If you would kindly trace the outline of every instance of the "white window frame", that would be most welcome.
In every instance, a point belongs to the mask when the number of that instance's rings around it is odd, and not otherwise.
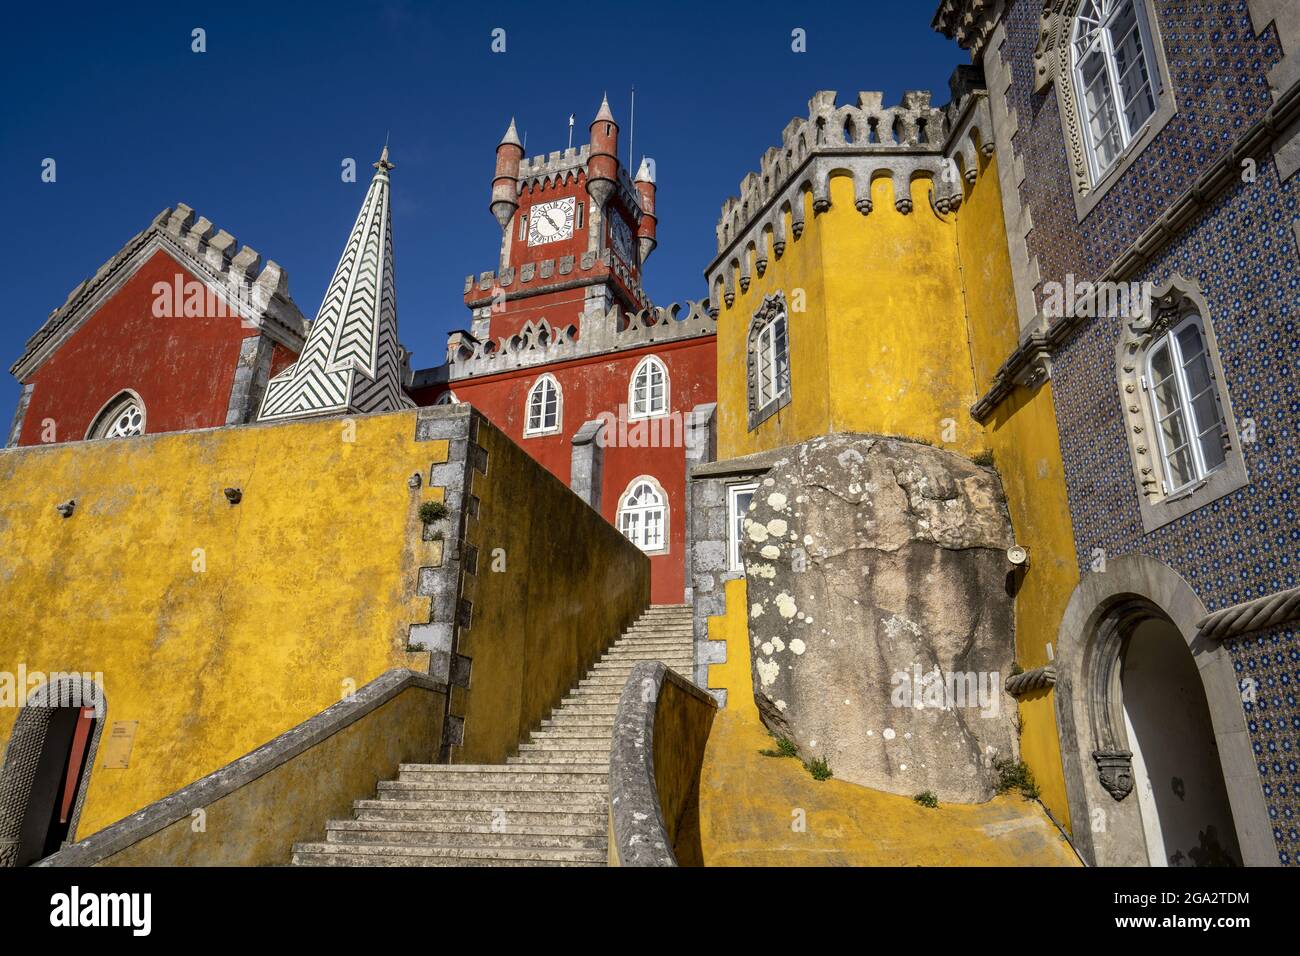
[[[1223,460],[1211,468],[1206,463],[1200,437],[1209,428],[1216,427],[1221,440],[1226,436],[1226,423],[1220,395],[1220,385],[1209,350],[1209,343],[1201,316],[1193,313],[1152,341],[1146,349],[1142,386],[1146,394],[1160,452],[1159,458],[1163,495],[1175,495],[1204,481],[1227,463],[1226,448]],[[1186,481],[1174,486],[1170,458],[1171,450],[1167,446],[1160,411],[1155,395],[1156,375],[1153,369],[1153,359],[1163,349],[1168,349],[1172,368],[1171,376],[1177,395],[1177,407],[1164,418],[1182,415],[1187,436],[1187,446],[1191,453],[1192,474]],[[1195,327],[1201,342],[1202,355],[1209,377],[1208,389],[1213,398],[1217,417],[1214,423],[1206,424],[1198,420],[1191,389],[1186,370],[1186,364],[1178,334],[1188,327]]]
[[[743,522],[748,510],[741,512],[739,498],[745,494],[754,495],[759,487],[759,482],[748,482],[746,483],[728,485],[727,490],[728,522],[728,567],[731,572],[743,572],[743,560],[740,553],[740,542],[743,535]]]
[[[791,359],[789,314],[782,293],[777,293],[766,298],[751,320],[746,344],[747,352],[747,385],[749,405],[749,430],[753,430],[791,401]],[[778,349],[778,329],[780,329],[782,347]]]
[[[559,382],[549,373],[539,377],[529,390],[525,406],[524,437],[554,434],[561,430],[563,418],[563,394]],[[554,423],[547,425],[545,406],[547,400],[544,393],[547,385],[554,390],[555,400]],[[534,403],[539,404],[540,412],[534,426]]]
[[[442,393],[434,403],[435,406],[451,405],[462,404],[453,391],[449,390]]]
[[[616,526],[621,533],[646,554],[663,554],[668,552],[670,536],[670,514],[668,497],[661,484],[653,476],[641,475],[631,481],[620,498]],[[658,500],[657,504],[632,506],[629,502],[642,485],[646,485]],[[659,540],[646,540],[645,530],[650,526],[649,517],[658,513]]]
[[[1069,38],[1072,74],[1078,112],[1078,121],[1084,138],[1086,159],[1092,186],[1096,185],[1121,164],[1121,160],[1132,145],[1161,112],[1162,75],[1144,0],[1083,0],[1077,7]],[[1145,68],[1147,76],[1145,90],[1151,101],[1151,111],[1134,130],[1121,101],[1123,77],[1119,75],[1114,39],[1109,26],[1126,7],[1131,7],[1142,55],[1128,69]],[[1106,103],[1112,108],[1118,135],[1118,148],[1106,167],[1101,167],[1097,154],[1098,147],[1087,105],[1087,89],[1082,70],[1085,55],[1099,50],[1103,62]],[[1081,51],[1085,27],[1096,35]],[[1085,11],[1099,10],[1098,18],[1085,19]]]
[[[139,394],[131,389],[126,389],[116,395],[103,405],[92,421],[86,435],[86,440],[113,438],[139,437],[147,433],[147,413],[145,404]],[[116,428],[118,419],[128,408],[133,406],[138,410],[140,418],[139,430],[126,434],[113,434]]]
[[[629,381],[628,400],[629,418],[634,420],[662,416],[668,414],[670,406],[670,382],[667,366],[656,356],[652,355],[644,358],[637,364]],[[662,393],[660,403],[656,406],[652,399],[653,391],[653,375],[657,371],[662,379]],[[647,377],[644,388],[638,383],[643,374]]]

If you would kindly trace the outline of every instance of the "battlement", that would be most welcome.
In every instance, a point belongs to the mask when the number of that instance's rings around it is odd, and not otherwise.
[[[633,274],[618,257],[606,250],[602,253],[587,252],[578,257],[571,255],[524,264],[518,269],[507,267],[498,272],[489,271],[465,277],[464,292],[467,306],[473,308],[489,305],[500,290],[510,299],[530,284],[552,283],[560,287],[566,286],[564,278],[569,276],[573,285],[589,284],[589,274],[611,272],[618,276],[643,308],[650,308],[650,302]]]
[[[71,290],[63,304],[52,311],[46,321],[26,343],[24,353],[10,369],[21,380],[55,347],[68,327],[84,308],[95,305],[124,280],[124,267],[152,244],[168,247],[189,270],[228,294],[228,303],[239,310],[244,318],[259,326],[268,318],[281,332],[276,336],[300,348],[309,324],[289,295],[287,272],[273,260],[265,260],[248,245],[240,246],[236,238],[224,230],[219,230],[205,217],[196,217],[194,210],[182,202],[157,214],[146,229],[138,233],[94,273]]]
[[[708,300],[688,301],[684,309],[678,303],[627,313],[617,308],[608,312],[594,311],[583,315],[581,333],[574,324],[556,330],[545,319],[528,323],[514,335],[493,340],[481,340],[466,331],[452,333],[448,339],[447,365],[450,382],[593,355],[715,334],[717,321]]]
[[[590,158],[590,143],[560,151],[555,151],[522,159],[518,174],[517,191],[520,195],[528,189],[543,188],[577,180],[578,176],[587,172],[587,165]],[[640,199],[627,168],[620,160],[618,168],[618,186],[621,197],[639,218],[642,212]]]
[[[930,92],[909,91],[898,106],[884,107],[881,92],[859,92],[856,104],[836,106],[834,91],[817,91],[809,102],[809,117],[792,119],[782,132],[782,146],[769,148],[761,158],[759,170],[745,175],[740,184],[740,195],[724,200],[716,230],[718,256],[706,271],[711,290],[729,303],[737,283],[747,289],[752,267],[762,276],[768,263],[768,237],[775,257],[782,257],[789,239],[799,240],[805,225],[804,193],[811,193],[814,216],[831,209],[829,178],[845,174],[853,180],[855,208],[864,216],[873,213],[873,182],[883,178],[891,181],[894,211],[906,215],[913,211],[912,182],[919,178],[933,182],[928,201],[936,214],[945,215],[958,209],[963,198],[962,179],[973,184],[979,168],[979,156],[991,156],[993,144],[986,91],[975,86],[977,78],[959,70],[954,76],[953,101],[943,108],[932,107]]]

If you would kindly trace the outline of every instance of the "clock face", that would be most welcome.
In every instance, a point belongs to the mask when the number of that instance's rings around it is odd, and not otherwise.
[[[531,209],[528,227],[528,246],[535,246],[570,238],[573,234],[576,203],[575,198],[571,197],[534,205]]]
[[[632,236],[631,229],[621,215],[611,211],[609,218],[609,227],[611,244],[615,251],[627,265],[633,265],[632,252]]]

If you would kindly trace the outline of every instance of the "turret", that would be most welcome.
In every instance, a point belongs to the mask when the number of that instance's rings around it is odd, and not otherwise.
[[[615,188],[617,181],[619,164],[617,156],[617,142],[619,129],[605,97],[597,114],[590,126],[590,150],[588,159],[586,188],[598,207],[602,207]]]
[[[495,175],[492,185],[492,198],[490,209],[504,231],[508,226],[518,207],[518,175],[524,151],[516,130],[514,118],[496,149],[496,160]]]
[[[656,235],[657,219],[655,212],[655,202],[656,188],[653,161],[647,158],[643,158],[635,179],[634,185],[639,198],[642,214],[637,231],[640,261],[643,265],[657,245]]]

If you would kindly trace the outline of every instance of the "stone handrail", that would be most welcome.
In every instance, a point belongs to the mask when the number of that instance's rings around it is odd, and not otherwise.
[[[712,697],[658,661],[642,661],[633,666],[617,707],[611,750],[609,780],[610,806],[610,865],[670,867],[681,864],[699,864],[698,849],[681,845],[681,821],[697,806],[699,779],[705,744],[718,706]]]
[[[392,775],[401,761],[429,760],[438,744],[446,686],[423,674],[405,669],[390,669],[352,694],[234,761],[80,841],[69,845],[34,865],[43,866],[142,865],[261,865],[287,863],[294,840],[316,838],[328,819],[347,809],[352,801],[372,792],[378,780]],[[407,690],[428,696],[401,712],[385,711],[384,720],[357,739],[338,744],[339,736],[387,706],[397,704]],[[403,741],[390,756],[383,755],[380,741],[396,742]],[[197,811],[203,811],[206,827],[196,831],[191,826]],[[317,781],[313,787],[300,786],[303,777]],[[321,767],[308,766],[319,750]],[[341,752],[323,752],[333,742]]]

